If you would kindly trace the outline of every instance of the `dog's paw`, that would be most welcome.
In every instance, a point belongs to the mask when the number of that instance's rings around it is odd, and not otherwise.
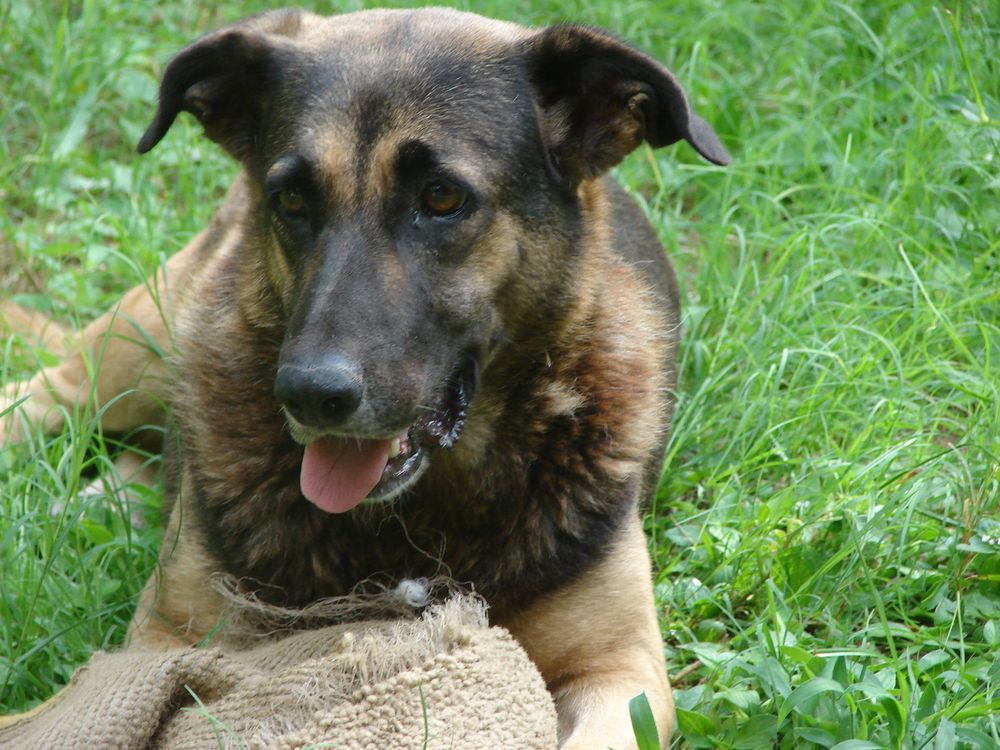
[[[102,476],[93,480],[80,490],[76,497],[85,502],[116,503],[127,509],[130,524],[133,529],[141,529],[147,526],[143,510],[141,494],[132,482],[125,481],[116,476]],[[57,503],[51,506],[49,511],[52,516],[61,515],[65,508],[65,504]]]
[[[97,503],[107,505],[114,504],[126,510],[132,528],[141,529],[147,525],[143,510],[148,501],[147,494],[157,483],[157,462],[149,457],[127,449],[117,459],[114,464],[88,483],[75,494],[76,502],[82,504]],[[48,506],[49,516],[57,517],[66,512],[67,502],[55,502]]]
[[[0,448],[19,443],[24,441],[26,437],[25,423],[22,408],[28,399],[24,384],[15,383],[6,387],[0,394]]]

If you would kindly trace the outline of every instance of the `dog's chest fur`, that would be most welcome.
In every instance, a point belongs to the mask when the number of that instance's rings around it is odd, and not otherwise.
[[[180,328],[180,383],[175,401],[183,469],[179,492],[219,570],[244,580],[244,586],[276,604],[301,606],[319,598],[349,593],[365,580],[391,583],[405,577],[445,575],[480,592],[499,613],[560,587],[601,559],[624,520],[634,511],[645,469],[658,463],[668,416],[668,377],[662,366],[673,340],[665,336],[662,315],[634,269],[602,248],[590,248],[596,288],[567,320],[539,324],[543,346],[512,345],[497,353],[484,373],[484,384],[456,448],[436,450],[429,470],[412,491],[392,505],[366,507],[339,516],[321,511],[303,497],[298,483],[303,449],[292,440],[271,390],[283,332],[274,303],[261,305],[258,289],[247,290],[246,250],[238,241],[209,261],[213,267]]]

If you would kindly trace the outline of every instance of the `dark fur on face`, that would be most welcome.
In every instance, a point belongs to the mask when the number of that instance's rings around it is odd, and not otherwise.
[[[293,10],[267,14],[210,35],[180,53],[165,71],[158,112],[139,148],[154,147],[181,109],[197,115],[209,135],[245,165],[238,191],[240,237],[205,259],[212,283],[195,289],[179,327],[182,381],[174,404],[182,441],[180,493],[191,501],[203,542],[220,566],[268,599],[293,606],[346,592],[376,573],[400,578],[444,574],[472,585],[501,614],[564,585],[601,558],[657,469],[669,423],[672,356],[678,323],[676,286],[655,236],[635,206],[601,175],[645,139],[656,147],[684,139],[717,164],[729,159],[711,128],[690,111],[679,84],[657,63],[599,31],[569,26],[536,31],[449,11],[370,12],[325,20]],[[421,467],[405,480],[400,500],[333,515],[306,501],[299,486],[304,444],[329,436],[383,441],[402,433]]]

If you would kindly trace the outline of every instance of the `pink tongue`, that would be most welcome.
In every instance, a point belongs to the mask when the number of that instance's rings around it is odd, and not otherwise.
[[[378,483],[387,464],[390,440],[358,440],[327,437],[315,441],[306,445],[301,471],[301,489],[306,498],[328,513],[342,513],[350,510],[359,504]]]

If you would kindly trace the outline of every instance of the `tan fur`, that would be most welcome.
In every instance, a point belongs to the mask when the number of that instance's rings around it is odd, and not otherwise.
[[[322,165],[320,173],[324,187],[339,206],[352,206],[356,204],[357,197],[354,190],[356,177],[353,171],[353,159],[354,153],[349,134],[330,128],[315,133],[315,143],[312,147],[315,152],[318,163]]]
[[[64,354],[69,345],[72,335],[48,317],[23,307],[11,301],[2,301],[0,305],[0,334],[4,337],[15,335],[22,337],[31,346],[44,348],[57,355]]]
[[[129,627],[128,640],[131,645],[149,648],[161,648],[198,643],[215,628],[224,612],[224,600],[212,583],[212,576],[217,572],[208,558],[194,527],[195,523],[189,504],[182,497],[171,509],[165,532],[157,570],[147,583],[140,596],[136,611]]]
[[[564,738],[563,750],[587,750],[600,747],[625,748],[635,746],[631,726],[623,719],[621,707],[644,690],[657,719],[661,740],[665,747],[672,731],[673,702],[662,658],[662,642],[653,604],[650,561],[638,519],[633,518],[607,559],[563,590],[501,624],[507,626],[536,662],[559,706],[560,736]],[[626,622],[632,638],[622,639],[622,628]],[[610,726],[618,727],[612,734],[607,731]]]

